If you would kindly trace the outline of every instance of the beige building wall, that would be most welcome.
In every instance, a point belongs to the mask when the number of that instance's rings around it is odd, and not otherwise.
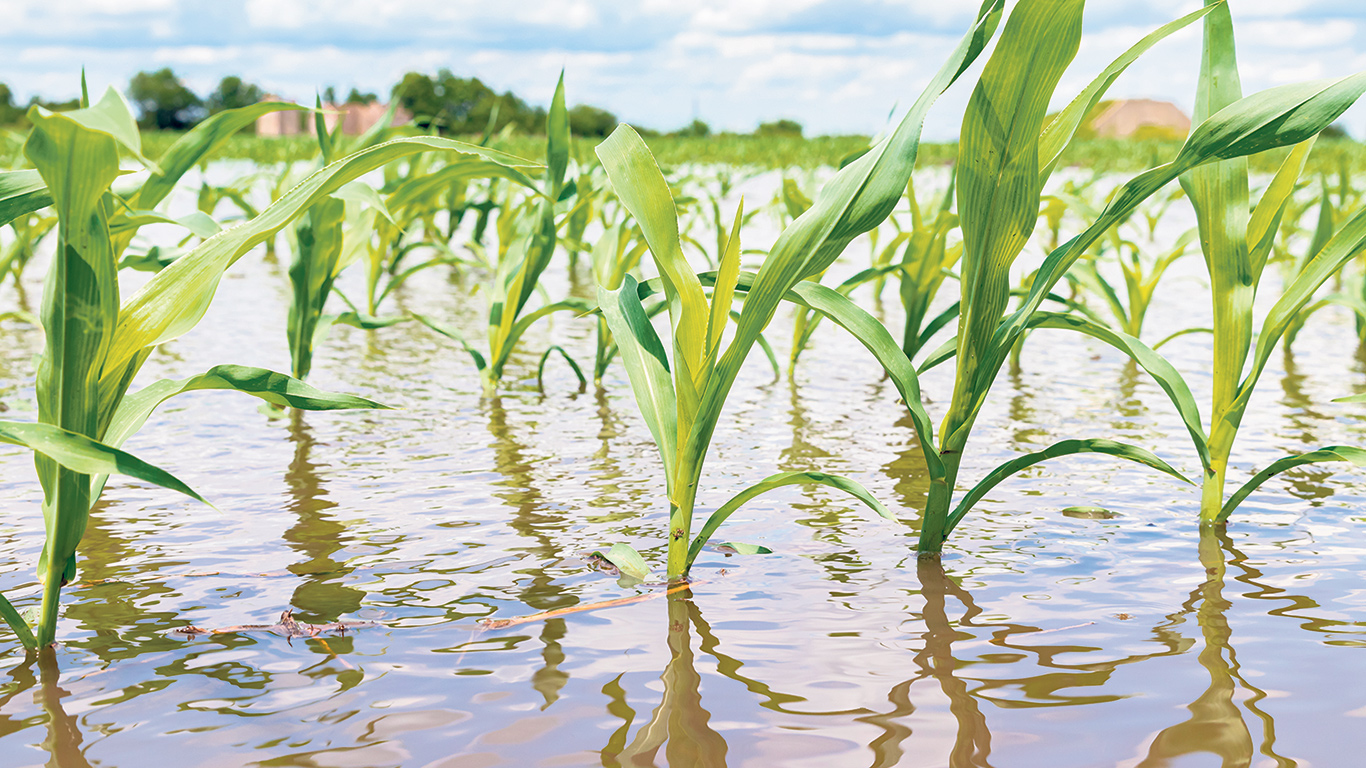
[[[1167,129],[1178,135],[1185,135],[1190,131],[1191,120],[1172,102],[1143,99],[1116,101],[1092,122],[1091,126],[1098,136],[1113,138],[1127,138],[1146,126]]]
[[[376,125],[388,110],[388,105],[377,102],[366,104],[341,104],[323,103],[322,108],[325,128],[331,133],[340,121],[344,135],[358,135],[364,133]],[[270,113],[257,119],[256,130],[258,136],[288,136],[314,133],[315,118],[312,112],[283,111]],[[413,117],[405,110],[400,108],[396,111],[392,125],[397,126],[407,124]],[[278,102],[284,100],[269,94],[264,100]]]

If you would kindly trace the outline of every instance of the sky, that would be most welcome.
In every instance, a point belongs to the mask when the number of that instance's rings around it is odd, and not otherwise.
[[[634,124],[669,131],[699,117],[717,130],[750,131],[760,122],[785,118],[803,123],[807,134],[875,134],[912,103],[976,16],[976,0],[363,0],[0,0],[0,50],[5,51],[0,77],[23,100],[36,93],[51,99],[75,97],[84,65],[93,91],[111,85],[123,90],[135,72],[170,66],[196,93],[205,94],[225,75],[236,74],[284,97],[307,102],[327,86],[386,94],[405,72],[449,69],[459,76],[476,76],[498,91],[511,90],[532,103],[547,104],[563,67],[569,102],[599,106]],[[1366,69],[1366,0],[1231,0],[1244,93],[1295,81],[1341,76]],[[1111,60],[1151,30],[1200,6],[1194,0],[1093,0],[1087,5],[1081,49],[1059,88],[1056,107],[1065,104]],[[1160,43],[1112,86],[1111,97],[1169,99],[1190,113],[1198,68],[1199,34],[1195,24]],[[925,129],[926,140],[955,139],[971,86],[961,82],[933,109]],[[1366,103],[1349,110],[1341,122],[1356,138],[1366,138]]]

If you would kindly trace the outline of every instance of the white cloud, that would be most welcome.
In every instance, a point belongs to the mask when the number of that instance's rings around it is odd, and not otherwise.
[[[561,66],[566,68],[570,102],[600,105],[633,122],[663,129],[683,125],[696,113],[719,128],[748,130],[760,121],[790,116],[804,123],[810,132],[879,132],[892,105],[909,106],[976,13],[979,0],[697,0],[686,5],[664,0],[527,0],[507,4],[476,0],[149,0],[0,0],[6,26],[0,33],[9,61],[4,77],[19,95],[74,96],[82,63],[95,83],[123,84],[138,70],[170,65],[195,89],[204,93],[226,74],[237,74],[290,98],[307,99],[324,86],[384,92],[407,71],[434,71],[442,66],[542,104],[548,101]],[[1245,90],[1250,92],[1297,79],[1339,76],[1366,67],[1366,5],[1359,0],[1235,0],[1234,11]],[[1199,6],[1198,0],[1091,0],[1082,47],[1063,81],[1055,106],[1065,103],[1110,60],[1157,25]],[[1112,96],[1167,98],[1189,110],[1198,65],[1199,31],[1193,27],[1175,34],[1133,65],[1111,88]],[[931,112],[926,137],[943,140],[955,135],[974,75],[970,73]],[[1356,107],[1346,118],[1353,133],[1366,135],[1366,107]]]

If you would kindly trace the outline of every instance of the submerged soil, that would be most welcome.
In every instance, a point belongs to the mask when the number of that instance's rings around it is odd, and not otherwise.
[[[741,488],[779,470],[818,470],[854,477],[900,516],[895,524],[826,489],[785,488],[749,503],[716,539],[766,545],[774,555],[702,554],[690,590],[504,626],[484,622],[663,591],[658,585],[623,586],[590,565],[589,553],[622,540],[640,549],[662,577],[666,506],[657,456],[620,367],[582,393],[568,368],[552,361],[543,394],[531,380],[539,351],[556,342],[585,364],[592,359],[594,324],[565,315],[530,332],[500,394],[486,397],[465,352],[413,322],[371,332],[334,327],[315,360],[313,384],[383,400],[398,411],[271,415],[246,396],[202,391],[172,400],[126,448],[173,471],[223,511],[136,483],[113,480],[92,516],[51,662],[29,661],[10,631],[0,630],[0,766],[142,766],[153,748],[184,766],[1048,766],[1348,766],[1366,741],[1366,596],[1359,574],[1366,545],[1366,478],[1344,465],[1308,465],[1271,481],[1244,503],[1225,533],[1197,529],[1198,489],[1109,457],[1074,457],[1036,467],[994,489],[954,534],[941,562],[918,561],[912,548],[928,482],[905,409],[871,358],[836,327],[824,325],[790,377],[775,378],[757,351],[735,388],[708,460],[699,506],[712,509]],[[1104,346],[1059,330],[1030,336],[1018,368],[1003,372],[969,448],[961,478],[971,483],[1009,457],[1068,437],[1111,437],[1147,446],[1193,477],[1199,465],[1175,411],[1155,384]],[[1366,441],[1363,406],[1328,402],[1366,388],[1350,317],[1322,313],[1264,375],[1234,454],[1233,484],[1287,452]],[[154,353],[142,379],[189,376],[223,362],[286,369],[287,268],[254,253],[238,264],[200,328]],[[0,456],[0,590],[24,607],[35,603],[42,520],[31,458],[12,451]],[[407,287],[389,309],[431,313],[482,341],[481,277],[433,270]],[[42,332],[11,322],[0,333],[0,394],[9,418],[33,418],[31,378]],[[1146,339],[1205,322],[1207,293],[1188,269],[1152,311]],[[1164,348],[1208,404],[1208,336],[1190,335]],[[298,625],[374,622],[329,633],[251,631],[188,637],[173,630],[275,624],[286,609]],[[550,296],[591,291],[587,268],[571,276],[561,260],[547,277]],[[938,369],[924,379],[932,416],[942,417],[951,381]],[[895,328],[900,310],[890,285],[881,304],[855,293]],[[793,322],[784,312],[768,333],[782,359]],[[7,287],[0,302],[36,306],[41,292],[32,281],[22,297]],[[864,265],[866,249],[853,245],[848,270]]]

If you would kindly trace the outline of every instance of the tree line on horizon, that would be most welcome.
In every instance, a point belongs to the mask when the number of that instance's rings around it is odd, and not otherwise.
[[[514,130],[528,134],[544,134],[546,119],[546,107],[529,104],[510,90],[500,94],[477,78],[463,78],[444,68],[434,75],[408,71],[392,89],[388,97],[412,115],[415,125],[454,135],[501,131],[511,124]],[[154,71],[140,71],[130,80],[126,93],[138,114],[138,126],[144,130],[185,131],[220,111],[254,104],[269,96],[263,88],[234,75],[225,76],[205,97],[195,93],[168,66]],[[0,126],[23,127],[27,125],[26,113],[34,104],[56,112],[78,108],[79,100],[49,101],[35,95],[24,105],[17,103],[9,86],[0,82]],[[605,137],[620,123],[615,113],[587,104],[579,104],[568,110],[571,133],[584,137]],[[331,85],[320,92],[318,98],[326,104],[365,104],[381,101],[379,95],[352,88],[343,99]],[[802,126],[794,120],[782,119],[759,124],[754,133],[761,136],[802,136]],[[667,135],[703,137],[713,134],[710,126],[698,118]],[[633,125],[645,136],[665,133]]]

